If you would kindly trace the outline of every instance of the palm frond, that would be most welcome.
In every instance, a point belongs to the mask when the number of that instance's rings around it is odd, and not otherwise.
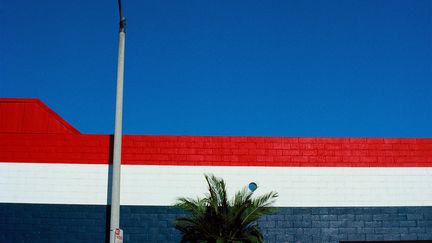
[[[267,214],[274,212],[275,209],[270,207],[269,206],[274,203],[278,195],[276,192],[272,192],[265,194],[253,200],[252,199],[251,206],[246,210],[246,214],[243,219],[242,224],[249,224],[249,223],[254,221]]]
[[[175,206],[182,209],[186,212],[186,216],[180,217],[176,219],[175,224],[176,228],[183,233],[181,242],[245,242],[258,243],[263,242],[263,237],[255,221],[266,214],[274,212],[274,208],[270,208],[271,204],[275,201],[278,195],[276,192],[271,192],[253,199],[253,193],[246,188],[244,188],[236,193],[232,201],[228,200],[227,195],[226,184],[222,179],[206,173],[205,177],[208,187],[208,192],[204,198],[190,199],[192,198],[179,198]]]

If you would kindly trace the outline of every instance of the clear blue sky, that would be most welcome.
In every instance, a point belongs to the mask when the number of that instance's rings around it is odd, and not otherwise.
[[[127,22],[124,112],[124,132],[128,134],[302,136],[363,137],[432,137],[432,1],[426,0],[262,1],[206,1],[122,0]],[[113,133],[118,32],[117,1],[92,1],[24,0],[20,1],[2,1],[0,7],[2,30],[0,37],[0,97],[38,97],[83,133]]]

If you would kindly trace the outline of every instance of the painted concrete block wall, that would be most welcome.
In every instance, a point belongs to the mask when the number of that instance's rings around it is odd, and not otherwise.
[[[377,168],[323,167],[263,167],[249,166],[245,167],[233,166],[165,166],[141,165],[124,165],[122,169],[121,198],[121,205],[153,205],[166,206],[173,205],[178,197],[195,197],[206,193],[206,185],[203,175],[208,172],[225,178],[231,198],[238,191],[252,182],[258,183],[257,195],[276,190],[280,195],[275,205],[281,207],[319,207],[390,206],[432,206],[432,168]],[[11,203],[42,203],[67,204],[107,205],[109,197],[108,189],[109,181],[109,166],[101,164],[63,164],[41,163],[18,163],[0,163],[0,202]]]
[[[151,136],[130,135],[123,137],[122,215],[121,222],[128,242],[177,242],[180,236],[170,223],[181,211],[168,207],[180,196],[198,196],[205,192],[203,173],[213,173],[226,179],[231,193],[253,181],[259,185],[258,194],[272,190],[281,194],[276,206],[280,208],[277,214],[266,217],[259,222],[268,242],[337,242],[341,240],[431,240],[432,174],[432,138],[333,138],[271,137]],[[113,139],[111,135],[94,135],[82,134],[39,101],[0,99],[0,120],[0,182],[0,242],[104,242],[106,238],[108,205],[110,164]]]
[[[149,136],[130,136],[123,136],[122,164],[137,165],[173,165],[214,166],[259,166],[300,167],[431,167],[432,161],[432,138],[309,138],[287,137],[247,137]],[[112,136],[105,135],[26,133],[1,133],[0,138],[0,161],[7,162],[69,163],[96,164],[109,164],[111,160],[110,148],[112,147]]]
[[[317,208],[281,208],[277,214],[273,215],[267,216],[260,222],[260,226],[265,230],[266,240],[269,242],[330,242],[334,243],[341,241],[373,241],[396,240],[428,240],[432,239],[431,228],[432,207],[347,207],[325,208],[319,207]]]
[[[262,218],[258,223],[265,237],[266,242],[274,243],[287,242],[299,242],[336,243],[340,241],[426,240],[432,239],[432,207],[316,207],[312,208],[296,207],[292,208],[279,208],[277,213]],[[100,205],[79,205],[25,204],[6,204],[0,203],[0,242],[105,242],[106,238],[107,219],[108,207]],[[121,224],[124,230],[126,242],[178,242],[180,238],[179,232],[173,227],[172,222],[177,216],[183,213],[177,209],[160,206],[121,206]]]

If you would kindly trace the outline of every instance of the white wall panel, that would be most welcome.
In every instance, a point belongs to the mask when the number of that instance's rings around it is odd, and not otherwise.
[[[166,166],[122,165],[121,201],[122,205],[172,205],[178,196],[194,197],[201,196],[207,191],[203,173],[212,173],[226,180],[231,195],[252,181],[258,184],[257,194],[273,190],[280,194],[276,206],[386,206],[432,206],[432,168],[346,168],[324,167],[221,167],[199,166]],[[90,204],[107,204],[108,165],[12,163],[0,163],[0,202],[33,203]]]
[[[77,204],[106,204],[107,199],[108,169],[107,165],[58,164],[24,163],[0,163],[0,202],[21,203],[34,203]]]

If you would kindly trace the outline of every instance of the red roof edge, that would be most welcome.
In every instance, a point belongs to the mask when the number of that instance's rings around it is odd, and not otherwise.
[[[0,103],[33,103],[37,104],[43,109],[51,115],[58,121],[68,129],[71,133],[76,134],[81,134],[79,130],[78,130],[65,120],[53,110],[38,98],[0,98]]]

